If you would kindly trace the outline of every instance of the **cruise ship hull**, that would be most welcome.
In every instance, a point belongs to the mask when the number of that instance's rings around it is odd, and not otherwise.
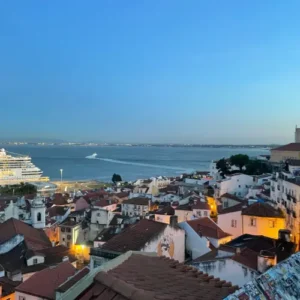
[[[17,154],[17,157],[7,153],[4,149],[0,149],[0,185],[5,185],[18,184],[22,182],[30,182],[45,181],[49,181],[49,178],[45,177],[42,177],[43,172],[31,162],[31,158],[28,156],[24,156]]]

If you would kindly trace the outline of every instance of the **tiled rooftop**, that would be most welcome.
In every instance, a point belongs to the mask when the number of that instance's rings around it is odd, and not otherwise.
[[[19,234],[23,235],[28,247],[33,250],[37,250],[46,248],[51,247],[51,243],[44,231],[39,229],[36,229],[25,223],[16,219],[12,218],[0,224],[0,242],[1,244],[9,240]]]
[[[93,299],[102,300],[168,300],[220,300],[237,290],[239,287],[233,287],[231,284],[199,271],[192,267],[181,264],[174,260],[163,257],[154,257],[137,254],[133,254],[126,260],[108,272],[101,272],[96,275],[94,284],[77,299],[80,300],[89,300]]]
[[[109,241],[102,246],[102,249],[123,253],[132,250],[139,251],[144,247],[146,243],[150,241],[164,231],[167,226],[166,224],[161,223],[146,219],[142,219],[142,220],[135,224],[128,227],[124,231],[110,239]]]
[[[207,217],[203,217],[205,218],[199,218],[194,220],[188,221],[187,222],[198,235],[206,237],[208,237],[216,239],[220,239],[225,238],[231,236],[230,234],[224,232],[214,221]]]
[[[130,204],[137,205],[148,206],[150,199],[141,197],[135,197],[137,198],[133,198],[126,200],[123,201],[122,204]]]
[[[243,207],[246,207],[247,206],[247,202],[245,201],[244,203],[240,203],[231,207],[225,208],[218,208],[218,213],[219,215],[231,213],[235,212],[242,211]]]
[[[243,209],[242,213],[243,215],[252,216],[262,217],[277,218],[284,218],[284,214],[283,213],[280,209],[276,209],[270,205],[266,203],[261,202],[257,202],[253,204],[244,209]]]
[[[272,149],[270,150],[273,151],[300,151],[300,143],[292,143],[282,146]]]
[[[55,290],[70,277],[76,273],[76,270],[70,262],[64,262],[52,268],[48,268],[36,273],[16,288],[15,290],[29,295],[47,299],[54,300],[55,298]]]
[[[243,202],[244,200],[234,195],[229,193],[227,193],[223,194],[220,198],[226,198],[234,200],[238,202]]]

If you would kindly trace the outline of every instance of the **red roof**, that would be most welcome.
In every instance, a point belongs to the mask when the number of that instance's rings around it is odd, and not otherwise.
[[[50,241],[45,233],[42,229],[36,229],[25,223],[16,219],[12,218],[0,224],[0,244],[1,244],[9,240],[15,236],[19,234],[23,235],[26,243],[29,249],[36,250],[44,249],[52,246]]]
[[[207,202],[203,202],[199,200],[195,203],[197,204],[194,204],[191,206],[194,211],[194,209],[198,210],[196,209],[203,210],[209,210],[211,209],[208,203]]]
[[[219,300],[223,299],[239,288],[237,286],[233,286],[229,283],[199,271],[192,267],[177,262],[177,261],[164,257],[154,257],[137,254],[133,254],[126,260],[108,272],[101,272],[96,275],[94,283],[83,294],[76,299],[81,300],[89,300],[93,299],[102,300],[148,300],[152,299],[171,300],[194,300],[198,299],[209,300]]]
[[[137,205],[148,206],[149,202],[152,199],[141,197],[136,197],[134,198],[133,198],[126,200],[123,201],[122,204],[130,204]]]
[[[243,202],[244,200],[234,195],[229,193],[227,193],[223,194],[220,198],[224,198],[231,199],[238,202]]]
[[[145,245],[148,242],[159,235],[162,231],[163,232],[168,225],[166,224],[146,219],[142,219],[142,220],[135,224],[127,228],[122,232],[112,238],[106,243],[101,247],[106,250],[113,251],[122,253],[126,252],[130,250],[134,251],[138,251],[142,249]]]
[[[243,208],[242,215],[255,216],[260,217],[279,218],[284,218],[284,214],[283,213],[280,209],[276,209],[267,203],[257,202],[253,204],[244,209]]]
[[[218,214],[220,215],[230,213],[241,211],[245,207],[247,207],[247,202],[245,201],[244,203],[240,203],[231,207],[225,208],[221,208],[219,209],[218,207]]]
[[[118,203],[116,201],[107,199],[101,199],[97,201],[94,204],[94,206],[99,207],[104,207]]]
[[[48,268],[36,273],[16,288],[16,291],[30,295],[43,298],[50,299],[55,299],[55,290],[69,278],[75,274],[76,270],[73,265],[69,262],[63,262],[56,266]]]
[[[298,151],[296,152],[300,151],[300,143],[292,143],[282,146],[272,149],[270,150],[273,151]]]
[[[187,222],[193,230],[201,236],[208,237],[216,239],[220,239],[225,238],[231,236],[230,234],[224,232],[214,221],[207,217],[203,217],[205,218],[194,219],[196,220],[187,221]]]

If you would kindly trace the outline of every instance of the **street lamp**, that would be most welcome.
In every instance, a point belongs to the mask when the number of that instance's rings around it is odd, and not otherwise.
[[[61,181],[62,183],[63,170],[64,169],[60,169],[61,177]]]

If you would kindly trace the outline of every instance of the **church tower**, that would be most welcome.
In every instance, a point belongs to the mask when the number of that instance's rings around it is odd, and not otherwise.
[[[295,136],[295,143],[300,143],[300,127],[299,129],[296,125]]]
[[[31,204],[31,217],[32,225],[33,227],[38,229],[47,227],[46,226],[46,207],[44,202],[42,198],[37,198],[33,200]]]

